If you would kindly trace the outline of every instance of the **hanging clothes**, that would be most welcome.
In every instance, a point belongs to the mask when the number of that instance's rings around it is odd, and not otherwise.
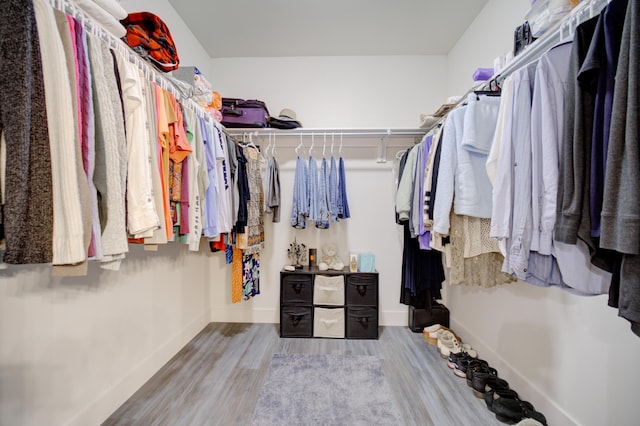
[[[227,164],[229,163],[228,155],[228,146],[226,140],[226,136],[216,123],[214,126],[214,135],[216,159],[216,191],[218,203],[218,229],[221,234],[231,232],[233,225],[233,221],[231,215],[231,177],[229,173]]]
[[[320,174],[318,181],[319,187],[318,195],[319,205],[319,214],[316,223],[316,228],[323,229],[328,229],[330,225],[330,220],[332,217],[332,213],[330,210],[330,195],[331,181],[326,158],[323,158],[321,163]]]
[[[640,187],[637,177],[637,172],[640,162],[637,148],[639,143],[637,126],[639,122],[638,109],[630,106],[630,101],[640,99],[640,92],[638,88],[638,59],[640,55],[640,42],[637,29],[640,24],[640,5],[635,1],[629,1],[623,27],[611,116],[611,128],[604,185],[601,231],[601,247],[618,251],[619,255],[609,296],[609,306],[619,307],[619,315],[627,319],[631,324],[631,330],[640,337],[640,257],[640,235],[637,224],[640,219],[640,211],[638,207],[640,198]]]
[[[127,166],[126,147],[123,113],[116,80],[113,72],[114,62],[111,53],[101,41],[89,34],[89,55],[93,72],[94,95],[94,109],[96,116],[96,163],[94,182],[99,194],[102,231],[102,239],[103,257],[101,261],[102,268],[117,270],[128,249],[126,226],[125,199]]]
[[[497,242],[489,237],[489,220],[458,215],[452,212],[450,221],[451,225],[450,249],[451,259],[451,270],[449,276],[449,285],[471,285],[483,287],[491,287],[517,281],[515,277],[508,273],[502,272],[502,266],[504,259],[497,246]],[[473,228],[478,226],[484,229],[478,230]]]
[[[428,295],[437,299],[441,297],[440,291],[444,276],[441,253],[437,251],[420,250],[418,239],[411,235],[410,227],[411,209],[413,202],[412,180],[415,175],[418,145],[404,154],[400,164],[398,189],[396,195],[396,210],[398,214],[398,222],[403,224],[403,231],[404,235],[400,303],[413,306],[417,308],[425,308]],[[422,218],[422,210],[417,213]]]
[[[308,175],[306,163],[302,158],[298,156],[296,162],[296,167],[294,179],[293,197],[293,203],[291,217],[291,226],[297,229],[306,229],[306,220],[308,216],[309,196],[307,189],[307,181]]]
[[[627,8],[628,0],[612,0],[601,12],[586,56],[578,74],[577,79],[582,87],[593,94],[594,106],[594,113],[591,143],[590,178],[590,192],[589,202],[591,222],[591,236],[599,239],[601,230],[601,215],[604,184],[610,129],[612,108],[617,66],[623,27]]]
[[[87,119],[83,115],[82,106],[83,101],[79,97],[80,92],[86,84],[86,78],[80,76],[80,62],[78,56],[78,43],[76,39],[82,37],[75,27],[75,21],[68,20],[65,14],[57,10],[53,10],[55,20],[66,58],[67,78],[70,86],[72,101],[72,109],[74,124],[76,173],[78,178],[78,193],[80,201],[83,227],[83,245],[85,260],[74,264],[56,265],[52,267],[52,276],[86,276],[88,272],[87,259],[91,246],[92,234],[92,218],[89,183],[85,171],[83,161],[82,133],[83,121]],[[87,71],[86,64],[83,64],[83,73]]]
[[[269,157],[265,174],[266,178],[265,189],[265,213],[272,213],[272,222],[276,223],[280,222],[280,189],[279,166],[276,157]]]
[[[167,241],[173,240],[173,223],[171,213],[169,187],[169,145],[170,131],[165,98],[166,92],[154,83],[154,88],[156,112],[158,143],[158,166],[162,190],[162,197],[163,215],[165,219],[164,227],[166,232],[166,237]]]
[[[346,185],[346,175],[345,170],[344,161],[341,156],[339,160],[338,179],[338,193],[337,197],[338,209],[338,218],[346,219],[351,217],[350,212],[347,194]]]
[[[308,200],[309,204],[307,209],[308,213],[308,220],[314,222],[318,220],[320,215],[319,206],[320,201],[319,196],[319,183],[317,162],[314,157],[310,156],[308,161],[307,176],[307,186]]]
[[[593,264],[607,271],[613,271],[616,254],[600,247],[599,241],[591,237],[590,200],[590,182],[592,133],[594,112],[594,94],[581,86],[578,77],[579,71],[585,59],[597,25],[598,16],[578,25],[575,32],[568,72],[565,108],[565,122],[564,135],[560,153],[560,166],[558,182],[558,215],[554,231],[554,238],[558,241],[575,245],[578,238],[586,242],[589,247]]]
[[[242,259],[243,273],[243,279],[242,300],[248,300],[260,294],[260,257],[259,253],[244,255]]]
[[[49,45],[48,49],[42,52],[42,62],[47,105],[47,112],[52,159],[53,186],[65,188],[54,192],[54,230],[53,261],[54,265],[77,265],[82,264],[83,274],[86,269],[85,261],[87,256],[90,233],[90,221],[88,183],[83,169],[79,133],[79,121],[77,97],[77,84],[74,49],[69,25],[63,14],[58,12],[62,21],[61,32],[54,12],[46,2],[39,1],[34,3],[41,45]],[[79,275],[68,268],[54,268],[56,275]]]
[[[335,157],[331,157],[330,167],[328,175],[328,208],[330,212],[331,221],[335,222],[339,220],[339,216],[341,213],[338,200],[340,196],[339,178],[336,163]]]
[[[92,74],[89,61],[87,35],[82,25],[74,19],[67,16],[66,18],[70,27],[75,33],[75,44],[76,50],[75,54],[78,72],[78,103],[80,122],[79,131],[83,168],[87,178],[91,219],[90,244],[88,250],[88,258],[98,260],[103,258],[102,250],[101,231],[98,204],[97,191],[94,183],[95,161],[95,125],[92,83]]]
[[[42,70],[41,49],[36,23],[33,2],[24,0],[9,0],[5,5],[5,11],[0,18],[0,47],[2,54],[0,65],[0,130],[6,144],[7,160],[3,198],[2,237],[7,243],[3,261],[9,264],[51,263],[52,255],[53,211],[52,177],[45,92]],[[29,92],[23,89],[29,87]]]
[[[200,119],[201,133],[203,138],[203,142],[207,175],[207,179],[209,184],[206,190],[205,194],[203,210],[203,235],[207,238],[214,238],[219,235],[218,222],[218,204],[216,188],[216,169],[217,163],[215,151],[215,144],[213,138],[212,128],[204,119]]]
[[[244,252],[245,256],[252,255],[261,252],[264,247],[264,219],[262,206],[264,202],[264,195],[262,191],[262,184],[261,171],[263,159],[258,149],[252,146],[244,146],[243,151],[244,155],[247,160],[247,174],[249,193],[249,197],[247,203],[247,227],[246,231],[247,237],[247,246]],[[259,257],[252,259],[259,266]],[[259,275],[256,279],[258,281]]]
[[[167,234],[165,212],[165,206],[164,191],[162,169],[162,148],[159,143],[160,139],[158,131],[158,121],[156,111],[156,86],[150,82],[145,82],[143,91],[146,105],[145,111],[146,115],[145,127],[147,131],[149,140],[149,153],[150,171],[154,204],[159,221],[158,220],[159,228],[154,230],[152,236],[144,238],[144,245],[167,244]]]
[[[125,114],[127,153],[128,164],[126,197],[127,207],[127,227],[129,234],[136,238],[143,238],[152,236],[154,230],[159,228],[159,221],[153,197],[153,187],[151,175],[150,150],[151,141],[145,126],[147,114],[145,110],[146,106],[143,97],[143,84],[138,68],[118,53],[116,56],[117,64],[121,78],[123,91],[122,96]]]

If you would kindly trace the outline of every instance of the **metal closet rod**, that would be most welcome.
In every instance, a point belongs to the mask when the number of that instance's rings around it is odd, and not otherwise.
[[[572,39],[577,26],[600,13],[611,0],[591,0],[581,2],[570,11],[569,14],[562,19],[551,28],[541,37],[528,46],[497,74],[490,79],[485,88],[489,85],[491,81],[498,81],[501,83],[506,77],[526,64],[538,58],[556,44],[567,41]]]
[[[272,128],[248,129],[231,129],[227,128],[226,133],[232,136],[263,136],[274,135],[280,137],[320,136],[331,135],[335,137],[355,137],[372,136],[383,137],[416,136],[424,136],[427,131],[420,129],[332,129],[310,128],[301,128],[289,130],[285,130]]]
[[[127,44],[122,40],[113,35],[84,11],[74,2],[70,0],[47,0],[51,7],[69,15],[78,20],[86,32],[98,38],[103,42],[111,49],[120,53],[127,60],[137,66],[138,69],[142,71],[145,79],[156,84],[165,90],[171,92],[181,103],[183,107],[188,108],[207,120],[213,120],[209,114],[198,104],[184,94],[178,87],[159,71],[146,61]]]

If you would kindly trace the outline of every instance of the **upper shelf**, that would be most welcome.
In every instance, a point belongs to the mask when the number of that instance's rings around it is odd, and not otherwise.
[[[250,135],[257,136],[265,136],[272,135],[294,137],[306,136],[310,137],[315,136],[324,137],[322,136],[347,137],[377,137],[381,138],[414,137],[420,137],[425,135],[427,131],[423,129],[409,128],[299,128],[286,130],[274,128],[227,128],[226,131],[229,135],[236,136]]]

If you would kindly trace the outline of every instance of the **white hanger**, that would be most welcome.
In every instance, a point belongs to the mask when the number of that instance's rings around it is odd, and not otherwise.
[[[331,152],[332,157],[334,153],[335,134],[332,131],[332,135]]]
[[[323,144],[323,149],[322,154],[323,158],[325,157],[326,143],[326,133],[324,133]]]
[[[298,150],[301,148],[305,149],[304,148],[303,143],[303,136],[301,132],[300,134],[300,141],[299,145],[295,148],[295,151],[298,156],[300,155]]]
[[[341,131],[340,136],[340,144],[339,151],[340,155],[342,153],[343,141],[343,134]]]
[[[311,140],[312,140],[311,145],[309,149],[309,155],[310,157],[312,155],[312,151],[314,146],[314,134],[312,131],[311,137],[312,135]]]
[[[266,148],[265,149],[264,153],[265,157],[267,157],[270,149],[272,145],[272,133],[268,134],[268,144]]]
[[[276,135],[274,132],[273,137],[272,155],[273,158],[277,160],[276,147]]]

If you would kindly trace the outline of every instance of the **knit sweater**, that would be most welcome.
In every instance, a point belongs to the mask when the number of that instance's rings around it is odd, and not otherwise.
[[[53,252],[53,264],[71,264],[84,261],[86,257],[81,204],[79,195],[78,172],[76,161],[76,137],[72,95],[62,42],[58,32],[52,8],[43,0],[35,0],[34,5],[41,47],[44,82],[46,93],[46,104],[52,163],[52,176],[54,203]]]
[[[96,160],[94,178],[94,182],[99,194],[99,204],[102,233],[103,262],[116,261],[114,265],[117,269],[117,259],[124,257],[124,253],[128,250],[125,219],[125,193],[126,163],[126,149],[122,113],[113,69],[113,59],[110,52],[101,41],[89,35],[89,54],[93,76],[93,84],[96,133]],[[124,173],[122,164],[124,160]]]
[[[0,17],[0,91],[0,130],[5,136],[8,162],[6,168],[4,216],[2,221],[6,242],[5,262],[13,264],[48,263],[52,258],[53,204],[51,162],[48,135],[44,86],[39,42],[35,19],[33,2],[28,0],[9,0],[4,3],[4,10]]]

